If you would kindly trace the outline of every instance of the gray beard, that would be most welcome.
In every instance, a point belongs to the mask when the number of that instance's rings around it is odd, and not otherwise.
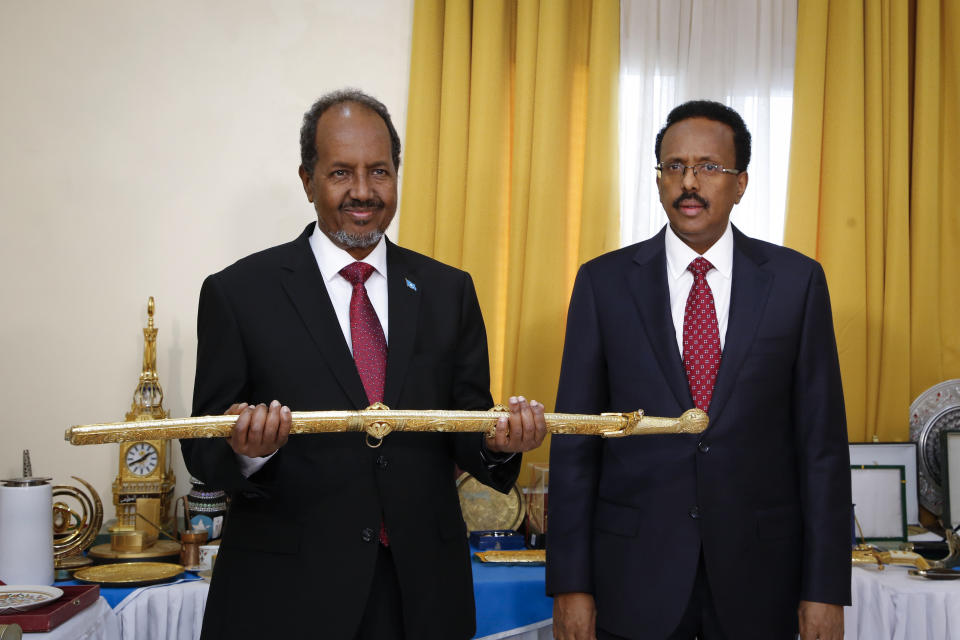
[[[336,244],[347,249],[359,249],[372,247],[376,245],[384,235],[384,231],[376,230],[361,234],[353,234],[340,230],[327,234]]]

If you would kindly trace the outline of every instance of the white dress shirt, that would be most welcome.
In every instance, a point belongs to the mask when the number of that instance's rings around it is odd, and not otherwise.
[[[346,343],[352,354],[352,344],[349,315],[349,309],[353,287],[338,271],[356,261],[348,252],[334,244],[332,240],[316,226],[308,241],[312,249],[329,296],[341,327]],[[375,269],[365,283],[368,296],[379,319],[386,339],[389,345],[388,321],[387,265],[386,243],[382,238],[370,253],[361,261],[371,265]]]
[[[352,355],[352,341],[350,325],[349,310],[353,287],[338,271],[356,261],[348,252],[334,244],[327,235],[320,231],[318,224],[308,240],[313,252],[348,348]],[[389,345],[388,327],[387,258],[385,241],[381,239],[372,251],[361,261],[371,265],[374,269],[365,283],[368,296],[382,326],[385,338]],[[261,468],[272,455],[252,458],[237,454],[237,458],[242,474],[247,478]]]
[[[665,240],[668,285],[672,318],[674,323],[679,351],[683,355],[683,328],[686,303],[694,281],[694,276],[687,268],[690,263],[700,255],[681,240],[667,224]],[[705,276],[713,295],[718,325],[719,336],[722,350],[725,343],[725,334],[728,326],[733,260],[733,236],[729,221],[723,234],[702,256],[714,266]]]

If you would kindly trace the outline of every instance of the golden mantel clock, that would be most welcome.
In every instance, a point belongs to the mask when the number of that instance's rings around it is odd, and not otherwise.
[[[172,522],[171,508],[176,480],[172,471],[169,440],[145,440],[119,444],[119,472],[113,484],[114,503],[117,511],[117,521],[116,530],[137,530],[146,531],[148,544],[157,538],[155,524],[167,529]],[[131,409],[125,416],[127,421],[160,419],[169,417],[169,412],[163,409],[163,394],[156,367],[156,339],[158,330],[154,326],[154,299],[150,297],[148,303],[148,323],[144,330],[144,351],[142,372],[134,394]]]

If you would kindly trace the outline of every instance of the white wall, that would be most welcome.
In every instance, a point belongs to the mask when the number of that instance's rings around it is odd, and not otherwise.
[[[303,112],[324,92],[346,86],[362,88],[387,104],[403,139],[409,71],[413,0],[320,1],[316,0],[222,0],[149,2],[124,0],[6,0],[0,4],[0,264],[0,407],[0,478],[20,476],[21,449],[31,449],[34,473],[66,484],[74,474],[93,483],[105,503],[105,518],[113,517],[111,483],[117,471],[117,444],[77,447],[64,443],[63,432],[69,425],[123,420],[140,372],[147,297],[156,296],[159,370],[166,406],[175,417],[189,415],[194,373],[196,305],[202,278],[247,254],[294,238],[314,216],[297,176],[299,127]],[[179,496],[188,490],[188,476],[175,445]]]

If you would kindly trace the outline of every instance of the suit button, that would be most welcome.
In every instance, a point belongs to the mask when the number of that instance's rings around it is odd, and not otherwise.
[[[388,465],[388,461],[383,455],[379,455],[376,460],[376,464],[382,469],[386,469]]]
[[[695,505],[690,508],[688,512],[690,517],[694,519],[699,519],[700,515],[699,511],[698,506]]]
[[[374,530],[371,528],[364,528],[361,533],[361,537],[364,542],[371,542],[374,538]]]
[[[705,442],[701,441],[698,444],[698,449],[700,453],[706,454],[710,449],[710,445]]]

